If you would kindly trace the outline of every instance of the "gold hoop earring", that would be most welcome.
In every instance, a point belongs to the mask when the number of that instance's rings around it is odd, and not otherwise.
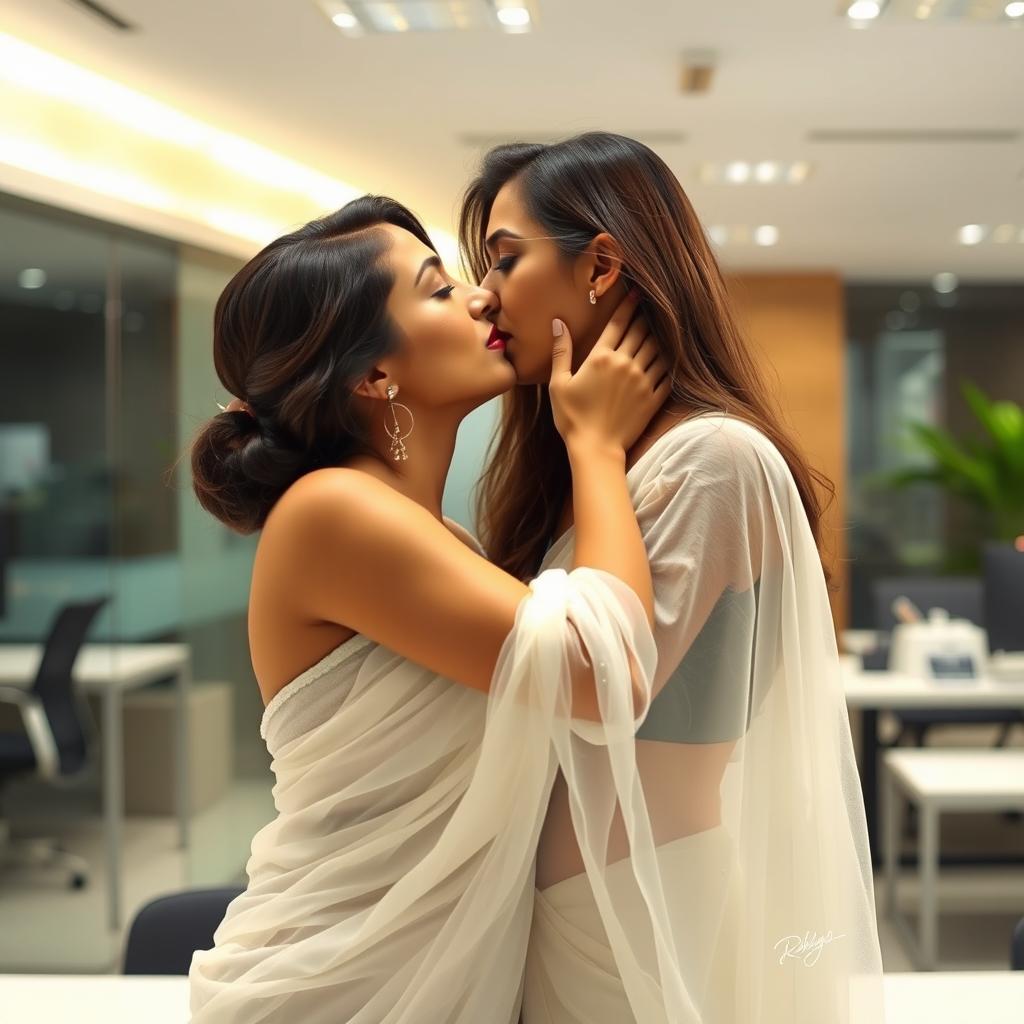
[[[591,289],[589,293],[589,299],[591,305],[596,305],[597,299],[595,290]]]
[[[414,418],[408,407],[394,401],[399,389],[394,385],[389,385],[386,392],[393,424],[393,430],[385,421],[385,430],[391,440],[390,453],[394,461],[407,461],[408,457],[404,441],[412,432],[414,425]],[[395,408],[402,408],[408,414],[410,421],[409,431],[402,433]]]

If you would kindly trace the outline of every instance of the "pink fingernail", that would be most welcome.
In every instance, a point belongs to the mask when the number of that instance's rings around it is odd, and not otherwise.
[[[564,328],[563,322],[559,319],[555,318],[552,322],[552,328],[553,336],[557,338],[563,336]]]

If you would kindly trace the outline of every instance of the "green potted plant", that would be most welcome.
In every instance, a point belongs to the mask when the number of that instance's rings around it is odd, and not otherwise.
[[[980,545],[985,541],[1013,542],[1024,534],[1024,408],[1012,401],[992,401],[974,384],[966,380],[961,383],[961,392],[984,431],[984,437],[959,440],[942,428],[918,422],[907,423],[912,441],[932,455],[932,465],[906,468],[880,475],[876,483],[887,488],[901,488],[920,483],[936,484],[974,508],[979,515],[980,535],[972,547],[971,568],[977,568],[980,556]]]

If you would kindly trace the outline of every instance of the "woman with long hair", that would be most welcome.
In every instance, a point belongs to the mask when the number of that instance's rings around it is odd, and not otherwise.
[[[572,564],[580,540],[570,459],[557,433],[543,325],[557,308],[575,337],[574,366],[584,363],[616,304],[633,288],[672,379],[672,395],[627,453],[628,483],[650,561],[655,599],[658,660],[651,705],[630,747],[608,748],[574,732],[556,746],[560,769],[539,843],[536,904],[526,972],[523,1024],[783,1024],[883,1020],[880,960],[866,828],[820,547],[822,506],[816,486],[830,483],[810,467],[787,429],[734,318],[719,267],[693,208],[668,166],[650,148],[622,136],[594,131],[553,145],[508,144],[489,151],[463,202],[459,239],[473,279],[498,297],[492,317],[521,386],[508,393],[479,494],[478,529],[494,564],[520,580]]]
[[[518,1019],[533,900],[535,846],[557,768],[552,751],[578,730],[610,751],[627,749],[648,705],[655,664],[650,570],[625,479],[625,452],[669,394],[664,367],[633,297],[624,298],[584,364],[571,366],[572,336],[558,320],[549,324],[551,408],[574,481],[577,551],[572,564],[525,581],[487,562],[471,536],[441,515],[441,498],[459,423],[473,408],[513,386],[516,378],[488,317],[499,312],[494,294],[451,278],[417,218],[394,201],[370,195],[269,244],[234,276],[217,301],[212,354],[219,379],[236,397],[198,431],[190,448],[194,490],[203,507],[236,532],[260,532],[251,581],[248,627],[252,662],[265,704],[260,731],[273,758],[275,818],[253,838],[246,890],[231,903],[209,949],[195,953],[190,972],[193,1024],[424,1024],[510,1024]]]

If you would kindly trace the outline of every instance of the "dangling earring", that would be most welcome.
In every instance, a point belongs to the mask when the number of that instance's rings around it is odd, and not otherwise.
[[[589,299],[591,305],[596,305],[597,299],[595,290],[591,289],[589,293]]]
[[[404,405],[394,402],[399,390],[396,385],[389,385],[386,391],[390,412],[393,422],[393,430],[385,421],[385,429],[391,440],[390,454],[395,461],[407,461],[408,457],[404,443],[404,439],[412,433],[414,421],[411,411]],[[410,427],[408,431],[402,434],[396,412],[396,407],[404,409],[410,419]]]

